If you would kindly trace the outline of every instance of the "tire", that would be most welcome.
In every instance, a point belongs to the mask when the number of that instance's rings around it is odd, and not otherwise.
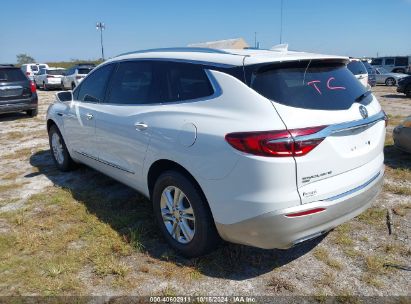
[[[156,181],[153,191],[152,199],[154,214],[160,229],[164,237],[170,246],[184,256],[189,258],[201,256],[214,250],[219,243],[220,239],[207,203],[198,186],[182,174],[176,171],[165,171]],[[171,201],[177,193],[178,189],[183,194],[180,203],[174,204]],[[174,211],[169,210],[174,208],[177,207]],[[166,201],[171,202],[167,205]],[[170,200],[165,199],[168,196]],[[175,232],[173,237],[173,230]]]
[[[36,117],[38,114],[38,109],[36,108],[37,109],[27,110],[26,112],[28,116],[32,117]]]
[[[405,95],[409,98],[411,98],[411,84],[407,86],[405,90]]]
[[[65,89],[63,82],[61,82],[61,84],[60,88],[63,92]]]
[[[389,86],[394,86],[396,83],[395,79],[391,77],[389,78],[387,78],[385,82],[386,85]]]
[[[74,82],[71,84],[71,89],[74,90],[76,86]]]
[[[43,84],[42,88],[44,91],[48,91],[46,90],[48,89],[46,84],[44,81]]]
[[[63,138],[59,130],[56,125],[50,127],[48,134],[49,134],[49,142],[51,154],[54,162],[56,166],[59,170],[64,172],[72,170],[75,166],[74,162],[70,156],[67,148]]]

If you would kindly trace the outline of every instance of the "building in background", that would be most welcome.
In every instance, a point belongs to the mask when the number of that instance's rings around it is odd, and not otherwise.
[[[216,41],[206,42],[201,43],[189,44],[188,47],[200,47],[204,48],[223,49],[241,49],[248,48],[249,46],[247,42],[242,38],[235,38],[233,39],[229,39]]]

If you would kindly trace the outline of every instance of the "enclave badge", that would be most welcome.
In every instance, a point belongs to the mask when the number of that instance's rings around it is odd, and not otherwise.
[[[368,112],[366,108],[366,107],[361,105],[359,108],[359,111],[361,115],[364,119],[368,117]]]

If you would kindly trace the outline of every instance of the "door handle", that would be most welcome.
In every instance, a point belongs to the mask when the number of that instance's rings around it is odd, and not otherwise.
[[[87,113],[86,116],[87,120],[89,120],[93,119],[93,115],[89,113]]]
[[[135,125],[134,125],[136,129],[136,130],[141,131],[142,131],[148,128],[148,125],[147,124],[143,122],[138,122],[140,123],[135,123]]]

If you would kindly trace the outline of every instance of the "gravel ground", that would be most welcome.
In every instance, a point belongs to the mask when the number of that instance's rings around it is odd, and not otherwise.
[[[188,260],[176,256],[158,236],[143,238],[144,250],[135,250],[121,261],[128,265],[127,284],[115,285],[112,274],[96,276],[89,265],[76,274],[73,280],[80,280],[82,285],[81,293],[91,295],[209,295],[313,295],[317,296],[334,295],[410,295],[411,275],[409,271],[388,267],[383,264],[411,266],[410,258],[411,178],[411,156],[398,151],[390,145],[392,128],[404,117],[411,114],[411,99],[397,93],[393,87],[377,86],[373,91],[392,120],[387,130],[386,159],[387,172],[384,190],[369,211],[323,237],[303,244],[289,250],[261,250],[244,246],[224,244],[215,253],[203,258]],[[5,235],[16,230],[16,223],[8,220],[8,214],[21,210],[32,196],[50,191],[51,187],[62,187],[69,190],[73,198],[81,204],[87,205],[87,200],[79,199],[81,191],[87,190],[93,193],[102,193],[110,199],[137,197],[134,191],[90,169],[82,167],[72,172],[63,174],[55,170],[49,154],[48,139],[45,129],[45,115],[47,107],[53,101],[55,92],[39,91],[39,116],[33,119],[21,114],[0,114],[0,234]],[[21,294],[48,294],[40,287],[36,289],[22,287],[17,291],[0,280],[0,295]],[[388,210],[393,213],[393,234],[388,233],[386,218]],[[5,260],[0,260],[0,277],[16,270],[4,267]],[[56,294],[76,294],[75,289],[56,289]],[[111,224],[112,220],[105,215],[101,216],[96,212],[99,222]],[[74,240],[69,246],[81,249],[81,240]],[[121,236],[122,231],[111,225],[112,229]],[[93,180],[104,181],[99,184],[84,182]],[[147,201],[140,198],[143,204],[149,205]]]

